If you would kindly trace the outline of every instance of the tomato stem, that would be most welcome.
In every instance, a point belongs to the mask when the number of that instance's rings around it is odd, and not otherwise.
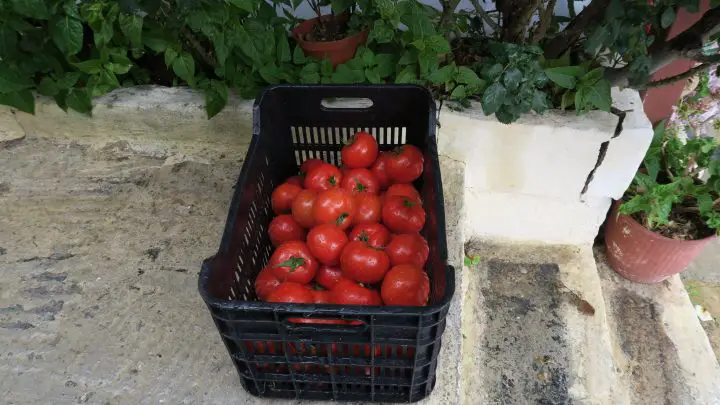
[[[367,187],[363,184],[359,182],[356,182],[356,186],[355,186],[354,190],[360,192],[365,192],[367,189]]]
[[[358,238],[360,241],[367,242],[369,241],[369,237],[367,233],[363,231],[358,236]]]
[[[338,216],[338,217],[336,220],[336,225],[339,226],[343,224],[346,218],[347,219],[349,217],[349,213],[345,212]]]
[[[404,202],[404,206],[409,208],[414,206],[417,203],[407,198],[405,198]]]
[[[329,184],[333,186],[336,186],[337,184],[337,180],[336,182],[335,176],[331,176],[328,180]]]
[[[306,263],[305,259],[301,257],[291,256],[291,257],[283,262],[280,263],[273,266],[274,268],[283,267],[289,267],[291,272],[295,271],[298,267],[303,265]]]

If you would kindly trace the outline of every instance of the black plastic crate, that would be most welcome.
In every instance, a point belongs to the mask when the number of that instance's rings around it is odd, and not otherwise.
[[[242,385],[249,393],[261,397],[348,401],[397,402],[415,402],[427,396],[434,389],[437,360],[449,305],[454,292],[454,269],[448,265],[442,188],[436,142],[436,106],[427,89],[414,86],[275,86],[266,90],[255,102],[253,116],[253,137],[235,191],[219,252],[204,262],[199,280],[199,288],[239,374]],[[340,150],[344,141],[360,129],[375,135],[382,151],[405,143],[412,144],[423,150],[425,162],[424,174],[415,184],[422,195],[426,212],[426,224],[422,233],[429,243],[430,255],[425,268],[431,279],[430,304],[425,307],[374,307],[269,303],[258,301],[253,287],[255,278],[270,258],[273,249],[266,231],[272,218],[271,193],[275,187],[297,172],[300,164],[311,157],[340,165]],[[373,105],[361,108],[329,108],[337,98],[370,99]],[[355,320],[352,325],[293,323],[290,318]]]

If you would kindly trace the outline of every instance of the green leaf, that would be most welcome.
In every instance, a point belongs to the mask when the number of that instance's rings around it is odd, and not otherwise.
[[[303,84],[316,84],[320,82],[319,67],[318,63],[313,62],[304,66],[301,70],[299,74],[300,82]]]
[[[320,72],[322,76],[329,77],[333,74],[333,68],[331,63],[329,59],[328,58],[324,58],[320,63]]]
[[[75,85],[81,76],[81,72],[67,72],[62,76],[58,78],[56,83],[57,87],[61,90],[65,90],[69,89]]]
[[[93,60],[81,61],[83,62],[74,63],[74,66],[80,70],[80,71],[88,73],[93,74],[100,72],[102,65],[102,61],[99,59],[91,59]]]
[[[437,53],[445,53],[450,52],[450,45],[448,41],[441,35],[436,35],[425,38],[425,47],[428,49],[433,51]]]
[[[586,102],[587,97],[587,93],[588,87],[584,86],[580,86],[575,94],[575,99],[574,101],[576,113],[579,114],[587,110]]]
[[[398,84],[403,84],[414,83],[417,79],[417,75],[414,66],[407,66],[396,76],[395,83]]]
[[[220,67],[224,67],[229,53],[229,49],[226,43],[225,39],[225,35],[223,33],[219,33],[213,37],[213,45],[215,50],[216,58]]]
[[[676,16],[675,10],[674,10],[673,6],[668,6],[663,12],[660,19],[661,27],[665,29],[666,28],[670,27],[675,20]]]
[[[438,61],[437,62],[438,55],[433,52],[424,52],[419,54],[418,61],[420,69],[420,75],[423,77],[427,76],[429,73],[437,69]]]
[[[355,2],[354,0],[331,0],[331,7],[333,12],[337,15],[338,15],[344,12],[350,8]]]
[[[47,7],[45,0],[10,0],[9,3],[10,7],[17,13],[23,16],[38,19],[46,20],[50,18],[50,13]]]
[[[398,62],[399,67],[400,66],[404,66],[408,65],[413,64],[417,61],[417,56],[416,52],[408,50],[403,54]]]
[[[395,34],[395,30],[393,26],[383,20],[376,20],[369,35],[368,39],[368,43],[376,42],[380,44],[386,43],[390,43],[394,38]]]
[[[368,48],[363,48],[361,54],[361,56],[364,67],[371,67],[376,65],[374,52]]]
[[[563,94],[561,101],[561,106],[559,107],[563,110],[573,105],[574,105],[575,93],[574,91],[570,90],[566,90]]]
[[[137,47],[142,45],[142,38],[143,18],[137,15],[131,15],[121,14],[118,19],[121,30],[125,36],[129,39],[132,44]]]
[[[280,74],[279,70],[275,64],[269,64],[265,65],[259,69],[259,74],[267,83],[272,84],[279,84],[280,80],[279,76]]]
[[[385,53],[387,54],[379,54],[375,55],[375,61],[377,64],[377,69],[378,73],[381,78],[385,78],[389,76],[394,72],[395,68],[395,58],[393,54]]]
[[[332,75],[332,82],[339,84],[348,84],[361,83],[365,81],[365,72],[362,70],[354,70],[350,68],[347,64],[337,65],[336,71]],[[328,75],[323,74],[324,77]],[[321,68],[322,71],[322,65]]]
[[[173,61],[172,68],[176,75],[187,82],[191,87],[194,83],[195,67],[194,59],[189,53],[183,52],[178,58]]]
[[[564,88],[571,89],[575,88],[578,77],[582,75],[582,69],[577,66],[565,66],[567,67],[546,68],[544,71],[548,78],[552,81],[559,86]]]
[[[548,101],[546,93],[536,88],[533,92],[533,96],[532,100],[531,107],[536,113],[541,114],[545,111],[550,107]]]
[[[568,50],[560,58],[556,59],[547,59],[543,64],[543,68],[547,68],[562,67],[568,66],[571,64],[570,53]]]
[[[369,82],[375,84],[379,84],[383,83],[383,81],[378,73],[377,68],[369,68],[365,69],[365,76]]]
[[[296,64],[302,64],[304,63],[306,58],[302,49],[298,44],[294,49],[293,54],[293,63]]]
[[[485,83],[485,81],[481,79],[474,71],[467,67],[461,65],[458,69],[457,75],[455,79],[458,83],[471,85],[476,86],[481,85]]]
[[[483,111],[485,115],[491,115],[496,112],[505,101],[507,93],[506,89],[501,83],[497,82],[491,85],[487,88],[483,94],[481,101]]]
[[[503,82],[507,90],[512,91],[516,90],[520,83],[523,78],[522,72],[517,68],[511,68],[505,72],[503,78]]]
[[[6,25],[2,25],[0,28],[0,55],[5,55],[8,57],[12,57],[13,53],[17,52],[17,33],[13,29]]]
[[[598,67],[593,69],[584,75],[580,78],[581,83],[587,85],[591,85],[595,83],[599,80],[603,78],[604,74],[604,67]]]
[[[277,43],[276,53],[277,61],[280,63],[289,62],[292,58],[290,47],[287,34],[282,30],[278,30],[276,33],[276,45]]]
[[[231,43],[240,47],[243,53],[258,65],[262,65],[263,61],[261,56],[262,52],[258,48],[255,42],[249,33],[250,30],[257,30],[253,25],[248,23],[247,25],[248,29],[243,26],[238,25],[231,31],[233,35]],[[260,34],[256,32],[255,34]]]
[[[82,89],[75,88],[70,90],[66,98],[66,102],[68,107],[81,113],[90,115],[92,110],[92,102],[90,96],[86,90]]]
[[[151,34],[146,32],[142,37],[143,43],[148,47],[154,51],[159,53],[161,52],[165,52],[169,45],[169,42],[165,38]]]
[[[503,69],[503,65],[499,63],[489,66],[485,66],[481,71],[481,76],[489,81],[496,81],[502,75]]]
[[[37,88],[38,93],[45,96],[51,97],[56,95],[59,91],[58,87],[54,80],[49,77],[44,77],[39,84]]]
[[[77,19],[67,16],[55,17],[50,24],[50,33],[54,42],[61,51],[66,55],[74,55],[80,51],[82,47],[83,37],[83,30],[82,23]]]
[[[32,92],[28,89],[20,90],[8,93],[4,93],[0,94],[0,104],[9,106],[30,114],[35,114],[35,107],[34,100]]]
[[[223,81],[211,80],[209,88],[205,90],[206,102],[205,107],[208,118],[211,118],[218,114],[226,105],[228,100],[229,91],[228,87]]]
[[[610,112],[612,103],[611,94],[611,90],[609,82],[605,80],[598,80],[595,84],[588,88],[587,93],[587,100],[597,108],[603,111]]]
[[[431,73],[427,77],[427,79],[434,84],[438,85],[441,84],[446,83],[451,81],[453,77],[456,70],[454,64],[452,65],[447,65],[440,68]]]
[[[101,26],[99,31],[94,31],[94,40],[97,47],[103,47],[111,42],[112,38],[113,38],[114,34],[113,24],[105,20],[101,20]]]
[[[465,85],[457,85],[453,90],[450,95],[451,98],[457,100],[462,100],[466,98],[467,98],[467,90]]]
[[[30,77],[21,73],[15,69],[9,67],[0,61],[0,94],[9,93],[14,93],[21,90],[34,87],[34,83]]]
[[[610,32],[608,30],[605,25],[601,25],[594,30],[592,35],[588,39],[585,44],[585,50],[593,55],[598,52],[600,47],[607,41],[610,36]]]
[[[239,8],[248,12],[249,13],[253,13],[255,10],[256,3],[252,0],[228,0],[229,3]]]

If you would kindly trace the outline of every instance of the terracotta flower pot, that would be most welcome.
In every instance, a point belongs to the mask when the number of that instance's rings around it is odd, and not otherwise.
[[[605,228],[605,239],[608,262],[615,271],[627,279],[642,283],[658,283],[685,269],[691,262],[716,235],[697,240],[677,240],[668,238],[647,229],[631,217],[624,215],[618,215],[619,202],[615,202],[612,209]]]
[[[346,62],[354,57],[356,51],[359,46],[365,43],[368,37],[368,30],[365,30],[343,39],[334,41],[306,41],[302,39],[306,33],[311,32],[319,19],[318,17],[304,21],[292,30],[293,37],[298,43],[303,50],[306,56],[312,56],[320,60],[328,57],[333,67]],[[332,19],[333,15],[326,15],[321,17],[324,22]],[[342,19],[347,19],[347,15],[336,17],[336,21],[342,21]]]

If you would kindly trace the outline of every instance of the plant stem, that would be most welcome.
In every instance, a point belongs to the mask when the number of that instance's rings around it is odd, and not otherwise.
[[[440,27],[447,28],[450,26],[453,19],[455,10],[459,4],[460,0],[441,0],[442,12],[439,24],[440,24]],[[445,36],[447,40],[449,40],[451,31],[449,29]]]
[[[469,0],[475,9],[476,13],[480,16],[482,20],[490,26],[493,30],[495,34],[500,34],[501,28],[484,9],[479,2],[479,0]]]
[[[554,59],[559,57],[568,49],[574,45],[583,33],[589,31],[590,26],[601,23],[604,18],[604,14],[606,9],[610,3],[610,0],[593,0],[590,4],[583,9],[576,17],[572,19],[566,28],[545,45],[545,57],[548,59]]]
[[[574,0],[567,0],[567,6],[569,13],[569,17],[571,18],[575,18],[576,16]]]
[[[704,64],[700,64],[682,73],[659,80],[647,83],[643,85],[639,86],[633,86],[637,89],[644,89],[664,86],[693,76],[704,70],[708,68],[708,65]]]
[[[201,43],[196,39],[194,35],[190,30],[185,27],[183,27],[181,31],[182,34],[189,44],[194,52],[201,57],[205,64],[207,64],[214,71],[216,64],[215,60],[209,55]]]
[[[526,43],[527,29],[531,19],[540,6],[542,0],[497,0],[496,4],[502,15],[503,19],[501,39],[505,42],[521,44]]]
[[[533,35],[532,43],[536,45],[540,43],[545,37],[546,32],[552,20],[555,7],[556,3],[556,0],[549,0],[547,5],[539,12],[539,24]]]

